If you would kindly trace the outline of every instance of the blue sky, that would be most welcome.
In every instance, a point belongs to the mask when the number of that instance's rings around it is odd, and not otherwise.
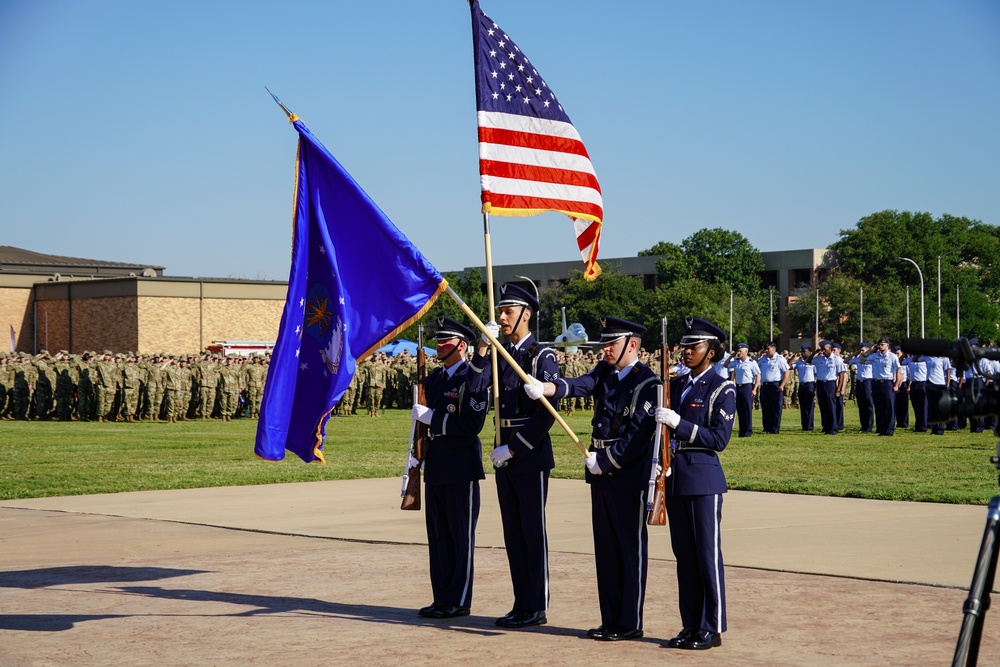
[[[296,134],[264,89],[266,85],[297,113],[422,252],[443,272],[483,264],[470,17],[465,0],[354,2],[145,2],[101,0],[0,0],[0,244],[55,254],[166,266],[167,275],[285,280],[288,274]],[[631,256],[659,241],[679,242],[705,226],[739,230],[761,251],[826,246],[868,213],[888,209],[949,213],[1000,226],[1000,121],[1000,4],[994,0],[940,1],[738,2],[486,0],[482,7],[520,46],[559,97],[587,146],[602,186],[605,210],[601,257]],[[569,219],[547,213],[534,219],[491,218],[494,263],[579,260]]]

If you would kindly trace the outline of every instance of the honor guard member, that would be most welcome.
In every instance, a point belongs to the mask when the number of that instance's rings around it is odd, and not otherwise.
[[[784,400],[784,389],[789,373],[789,365],[783,356],[776,353],[777,346],[775,341],[770,341],[767,346],[766,352],[757,362],[761,372],[761,386],[760,395],[763,432],[769,434],[779,434],[780,430]]]
[[[656,425],[653,413],[657,405],[656,387],[662,384],[655,372],[638,360],[642,335],[647,331],[642,325],[622,319],[603,318],[601,341],[603,358],[592,370],[578,378],[564,378],[546,383],[535,382],[525,385],[525,392],[535,401],[543,395],[559,399],[593,395],[595,399],[591,454],[586,460],[586,481],[590,486],[596,570],[602,624],[586,633],[589,638],[606,641],[629,640],[643,636],[643,605],[646,586],[648,550],[646,520],[646,505],[653,458],[652,446]]]
[[[860,425],[859,433],[870,433],[874,425],[874,411],[872,373],[873,368],[864,361],[872,351],[871,346],[868,342],[861,342],[856,356],[850,360],[849,364],[856,367],[855,389],[854,396],[858,409]]]
[[[710,371],[714,358],[721,355],[726,336],[723,330],[711,322],[697,318],[685,318],[682,341],[682,364],[690,369],[690,375],[672,379],[670,390],[672,408],[656,408],[655,419],[673,429],[671,475],[665,479],[665,496],[671,543],[676,560],[680,612],[683,629],[666,644],[671,648],[706,649],[721,645],[721,635],[727,628],[724,576],[721,543],[722,496],[727,490],[726,480],[718,455],[728,445],[735,415],[736,391],[734,384]]]
[[[897,356],[889,347],[889,340],[881,337],[877,342],[877,348],[875,352],[863,356],[863,364],[859,368],[859,374],[862,367],[867,366],[871,368],[871,376],[872,394],[874,406],[876,432],[881,436],[893,436],[895,427],[895,398],[903,377]]]
[[[800,358],[792,365],[792,370],[798,374],[798,399],[802,431],[814,431],[815,398],[816,394],[816,379],[815,366],[807,361],[812,352],[811,346],[804,343],[801,347]]]
[[[498,362],[500,397],[500,444],[491,452],[491,460],[496,469],[495,475],[505,543],[514,594],[513,609],[495,622],[503,628],[521,628],[545,624],[549,595],[549,581],[545,511],[549,474],[555,465],[549,431],[555,419],[545,408],[524,395],[520,378],[501,356]],[[505,349],[526,374],[544,382],[559,379],[558,363],[555,352],[536,341],[530,331],[530,317],[538,311],[539,305],[533,294],[510,283],[501,285],[501,297],[498,303],[500,329],[508,339]],[[490,386],[492,369],[485,342],[482,337],[472,364],[483,386]]]
[[[480,480],[485,478],[482,460],[482,446],[478,436],[484,425],[488,396],[487,387],[476,393],[468,389],[469,366],[465,360],[466,349],[476,336],[470,328],[450,318],[441,318],[437,321],[436,350],[442,366],[427,376],[424,382],[426,405],[414,405],[411,410],[413,418],[429,426],[424,456],[425,512],[433,603],[418,612],[420,616],[431,618],[451,618],[469,615],[473,591],[475,534],[480,508]],[[416,459],[411,459],[410,468],[420,464]]]
[[[738,437],[748,437],[752,435],[753,402],[759,388],[761,373],[758,363],[754,360],[749,358],[749,346],[745,343],[738,343],[737,348],[737,358],[730,363],[730,378],[735,384],[737,388],[737,395],[736,410],[739,424]]]

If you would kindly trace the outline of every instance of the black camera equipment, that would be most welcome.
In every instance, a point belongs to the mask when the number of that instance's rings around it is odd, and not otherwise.
[[[986,372],[980,360],[1000,360],[1000,349],[992,347],[973,347],[965,337],[954,341],[931,339],[907,338],[902,341],[901,349],[910,354],[932,356],[948,356],[962,373],[972,367],[976,374],[993,381],[993,386],[983,388],[981,383],[967,383],[956,392],[947,392],[940,398],[939,413],[946,421],[956,416],[977,417],[995,416],[994,435],[1000,439],[1000,400],[998,400],[1000,376]],[[996,495],[989,501],[986,525],[967,599],[963,607],[964,616],[953,660],[952,667],[972,667],[977,664],[983,623],[990,604],[990,595],[993,588],[1000,550],[1000,495]],[[989,460],[1000,472],[1000,441],[998,441],[995,454]]]
[[[949,390],[941,395],[938,404],[929,406],[930,422],[946,422],[956,417],[988,417],[1000,414],[1000,383],[984,371],[980,360],[1000,360],[1000,348],[992,347],[973,347],[965,337],[954,341],[936,339],[904,338],[901,344],[902,351],[913,355],[943,357],[949,357],[957,370],[963,373],[970,368],[975,369],[976,374],[986,379],[994,380],[993,386],[986,387],[981,383],[966,383],[956,390]]]

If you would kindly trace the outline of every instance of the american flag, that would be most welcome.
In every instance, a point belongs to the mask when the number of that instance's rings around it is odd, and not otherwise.
[[[592,281],[601,273],[597,258],[603,214],[601,189],[587,151],[579,135],[555,95],[526,56],[502,29],[480,9],[478,0],[471,1],[476,65],[477,115],[483,212],[503,216],[532,216],[548,211],[561,212],[573,219],[577,243],[585,263],[585,278]]]

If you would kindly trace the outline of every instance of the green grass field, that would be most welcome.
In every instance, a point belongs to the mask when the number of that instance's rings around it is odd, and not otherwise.
[[[410,427],[409,410],[388,410],[378,420],[362,416],[330,419],[325,449],[327,465],[305,464],[292,455],[280,462],[261,462],[253,453],[256,421],[192,421],[177,423],[120,423],[0,422],[0,499],[9,499],[131,491],[400,476],[406,456]],[[989,459],[995,452],[995,438],[989,433],[947,432],[941,437],[898,430],[893,438],[857,433],[857,414],[849,404],[846,431],[836,437],[798,431],[798,410],[785,410],[782,434],[733,439],[721,457],[731,489],[882,499],[974,504],[984,504],[998,491],[997,472]],[[557,424],[552,430],[556,457],[555,477],[583,479],[582,457]],[[588,442],[590,413],[577,412],[567,421],[582,440]],[[493,439],[491,421],[481,435],[488,451]]]

